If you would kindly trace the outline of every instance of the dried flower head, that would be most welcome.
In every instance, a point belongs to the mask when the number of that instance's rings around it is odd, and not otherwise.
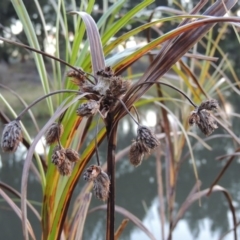
[[[93,181],[94,187],[93,186],[94,192],[97,198],[103,201],[106,201],[108,198],[109,192],[110,180],[107,174],[102,170],[100,166],[92,165],[85,171],[83,176],[85,180],[92,181]]]
[[[48,144],[50,145],[58,141],[62,135],[63,133],[63,125],[59,123],[52,123],[48,130],[47,130],[45,138],[47,143]]]
[[[129,157],[130,163],[136,167],[140,165],[142,162],[144,155],[144,151],[143,153],[141,146],[140,148],[141,144],[139,141],[136,141],[134,139],[131,145],[129,153]]]
[[[98,102],[94,100],[89,100],[88,102],[81,104],[77,110],[77,115],[84,117],[84,116],[88,117],[94,115],[98,111],[100,106],[99,102]]]
[[[97,198],[103,201],[106,201],[108,198],[109,194],[110,180],[107,174],[103,171],[101,171],[101,172],[94,181],[94,188],[93,186],[94,192]]]
[[[72,172],[72,164],[66,157],[65,161],[63,161],[61,165],[57,166],[59,173],[64,176],[69,176]]]
[[[119,76],[115,76],[111,78],[111,80],[110,84],[109,89],[111,93],[114,98],[117,98],[124,94],[129,88],[131,84],[130,81],[126,81],[124,80]]]
[[[106,66],[105,69],[102,69],[96,72],[98,73],[95,73],[99,76],[106,77],[104,78],[109,78],[115,75],[114,74],[114,73],[111,67],[110,66]]]
[[[139,126],[137,132],[137,139],[138,141],[142,141],[146,146],[147,147],[151,149],[153,149],[157,147],[160,143],[154,133],[148,128],[144,126]]]
[[[192,111],[191,113],[188,121],[190,126],[195,125],[193,124],[198,124],[200,120],[200,118],[197,111]]]
[[[197,124],[197,125],[203,133],[207,136],[211,134],[214,130],[218,128],[217,123],[213,117],[210,112],[204,109],[198,112],[194,111],[193,111],[189,119],[189,123],[190,125]]]
[[[97,176],[98,176],[101,171],[101,167],[96,165],[91,165],[91,166],[87,168],[83,175],[84,179],[84,180],[91,181],[95,180]]]
[[[78,152],[72,149],[67,148],[66,150],[65,148],[65,154],[67,158],[70,162],[75,162],[79,160],[79,156]]]
[[[65,149],[58,145],[56,145],[53,150],[52,159],[52,164],[53,162],[56,166],[60,166],[66,159],[66,156]]]
[[[193,111],[192,111],[190,116],[189,119],[189,124],[191,125],[196,124],[200,129],[206,136],[210,135],[214,130],[218,128],[217,123],[213,117],[210,112],[210,110],[215,110],[218,108],[218,104],[217,100],[213,99],[212,100],[208,100],[201,103],[199,107],[198,107]]]
[[[85,82],[86,78],[85,74],[80,72],[82,72],[82,71],[81,67],[79,70],[81,71],[77,71],[73,69],[72,69],[68,71],[67,76],[72,78],[72,80],[71,80],[75,85],[82,86],[83,83]]]
[[[212,110],[216,110],[219,106],[218,101],[214,99],[210,99],[212,100],[207,100],[201,103],[199,107],[198,106],[198,111],[200,111],[204,109],[211,111]]]
[[[19,145],[19,144],[22,140],[22,134],[20,122],[18,120],[14,120],[7,124],[4,129],[2,134],[1,145],[3,151],[6,152],[15,152],[17,149]]]

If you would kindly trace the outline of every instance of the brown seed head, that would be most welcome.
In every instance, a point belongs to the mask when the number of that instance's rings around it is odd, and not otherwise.
[[[109,194],[110,180],[108,176],[105,172],[101,170],[97,177],[93,182],[94,182],[94,188],[93,186],[94,192],[97,198],[103,201],[106,201],[108,198]]]
[[[216,110],[219,106],[218,101],[214,99],[210,99],[212,100],[207,100],[201,103],[198,109],[198,111],[200,111],[204,109],[207,110],[211,111],[212,110]]]
[[[66,150],[65,148],[65,154],[67,158],[70,162],[75,162],[79,160],[79,156],[78,152],[72,149],[67,148]]]
[[[64,159],[66,160],[62,162],[62,164],[57,167],[58,170],[61,175],[65,176],[69,176],[72,172],[72,164],[68,159]]]
[[[197,112],[198,111],[192,111],[188,121],[191,127],[193,124],[198,124],[200,120],[200,118]]]
[[[94,192],[97,198],[103,201],[107,200],[109,194],[109,190],[110,182],[108,175],[102,170],[100,166],[94,165],[92,165],[85,171],[83,176],[85,180],[89,181],[93,181],[94,187]]]
[[[59,123],[52,123],[48,130],[47,131],[45,137],[47,144],[51,145],[52,144],[58,141],[62,135],[63,133],[63,125]]]
[[[208,110],[204,109],[200,111],[197,109],[193,111],[192,111],[190,116],[189,119],[189,124],[191,125],[196,124],[200,129],[206,136],[210,135],[214,130],[218,128],[217,123],[214,119],[210,112]]]
[[[85,82],[86,78],[85,74],[72,69],[68,71],[67,76],[72,78],[71,80],[74,84],[78,86],[83,86],[81,85]],[[83,70],[81,69],[80,69],[81,71]]]
[[[56,165],[56,166],[60,166],[66,159],[66,155],[65,148],[64,150],[61,146],[57,145],[56,145],[53,150],[52,159],[52,163]]]
[[[84,179],[84,180],[91,181],[92,181],[97,178],[97,177],[101,171],[101,167],[96,165],[91,165],[91,166],[87,168],[83,175]]]
[[[106,66],[108,67],[105,67],[105,69],[102,69],[96,72],[98,73],[95,73],[99,76],[101,76],[105,78],[109,78],[115,75],[114,74],[114,73],[111,67],[110,66]]]
[[[18,120],[14,120],[7,124],[4,129],[2,134],[1,145],[3,151],[6,152],[15,152],[17,149],[19,145],[19,144],[22,140],[22,134],[20,122]]]
[[[197,124],[201,131],[207,136],[211,134],[214,130],[218,128],[217,123],[211,114],[211,113],[204,109],[198,113],[199,117],[199,122]]]
[[[94,115],[98,111],[100,106],[99,102],[98,102],[94,100],[89,100],[88,102],[81,104],[77,110],[77,115],[84,117],[84,116],[88,117]]]
[[[141,144],[139,141],[136,141],[134,139],[131,145],[129,153],[129,157],[130,163],[136,167],[140,165],[142,162],[144,155],[144,151],[142,151]],[[149,151],[148,148],[147,150]]]
[[[110,84],[109,89],[111,93],[114,98],[118,98],[125,93],[126,93],[126,92],[129,88],[131,83],[129,82],[131,81],[127,81],[123,80],[120,76],[115,76],[111,78],[111,80]]]
[[[138,142],[139,140],[147,146],[145,147],[151,148],[149,149],[153,149],[157,147],[160,143],[154,133],[148,128],[144,126],[139,126],[137,132],[137,138]]]

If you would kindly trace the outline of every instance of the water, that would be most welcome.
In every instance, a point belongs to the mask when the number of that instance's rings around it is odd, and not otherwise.
[[[127,155],[117,163],[116,196],[116,204],[126,209],[138,217],[143,223],[157,239],[161,240],[161,225],[159,215],[159,204],[157,192],[156,163],[154,156],[149,157],[136,169],[129,164]],[[202,198],[200,207],[198,202],[194,203],[179,222],[173,233],[173,239],[183,239],[187,240],[195,239],[199,240],[214,239],[218,239],[225,232],[233,226],[232,217],[227,202],[222,193],[218,192],[208,197]],[[221,138],[208,142],[212,147],[213,151],[207,151],[200,146],[194,150],[198,169],[199,177],[202,182],[201,190],[209,186],[223,166],[224,160],[222,163],[215,160],[215,157],[233,151],[234,147],[229,138]],[[0,180],[5,183],[20,191],[22,169],[25,152],[20,150],[15,154],[6,154],[1,152],[1,159]],[[7,204],[0,197],[0,223],[1,239],[22,239],[21,221]],[[195,183],[195,179],[191,162],[188,158],[181,167],[178,179],[175,208],[178,209],[184,201]],[[239,203],[240,199],[239,188],[239,161],[237,158],[231,165],[222,179],[219,184],[227,189],[232,196],[237,212],[237,217],[239,217]],[[105,230],[106,216],[104,211],[99,211],[88,215],[84,231],[84,235],[83,239],[100,240],[105,238]],[[119,127],[118,151],[129,145],[134,136],[134,127],[131,125],[123,125]],[[129,222],[121,237],[121,240],[144,240],[149,238],[142,231],[131,222]],[[40,186],[34,175],[30,173],[28,189],[28,197],[31,201],[35,201],[40,204],[42,198]],[[28,210],[29,217],[35,231],[36,235],[40,240],[41,232],[40,224],[34,215]],[[106,142],[100,148],[101,161],[103,162],[106,157]],[[74,197],[78,194],[85,183],[81,178],[74,192]],[[103,204],[93,196],[90,208]],[[121,222],[125,217],[117,213],[116,216],[116,228]],[[224,239],[230,240],[234,238],[231,231]],[[167,236],[168,230],[168,223],[166,219],[165,230],[165,236]],[[162,173],[165,177],[165,167],[163,159],[162,163],[163,171]],[[214,133],[216,134],[221,133],[221,128]],[[199,131],[197,129],[199,136],[203,137]],[[164,187],[164,195],[167,194]],[[40,206],[36,207],[40,212]],[[17,200],[16,204],[20,205]],[[238,233],[240,237],[239,229]]]

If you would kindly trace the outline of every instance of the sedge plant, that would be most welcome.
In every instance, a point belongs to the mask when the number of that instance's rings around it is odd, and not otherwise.
[[[219,0],[215,2],[201,14],[199,13],[208,1],[201,1],[187,14],[176,15],[144,23],[112,41],[111,38],[129,22],[138,13],[153,2],[149,0],[144,1],[120,18],[114,21],[112,17],[126,1],[116,1],[96,24],[90,14],[95,1],[90,1],[85,11],[74,10],[68,13],[74,20],[75,36],[72,44],[69,43],[65,1],[59,1],[56,7],[57,17],[56,28],[63,31],[65,40],[65,60],[60,59],[60,51],[58,47],[54,56],[41,51],[29,15],[23,1],[12,0],[13,5],[23,26],[29,45],[5,38],[0,37],[4,44],[11,44],[32,51],[37,69],[41,79],[44,95],[29,105],[17,115],[1,94],[1,101],[11,110],[12,116],[11,122],[1,111],[1,118],[6,124],[2,134],[1,146],[4,152],[15,152],[22,141],[27,148],[27,155],[24,162],[21,185],[21,193],[16,193],[21,199],[21,210],[1,189],[0,194],[11,206],[21,219],[24,239],[37,239],[30,222],[28,221],[27,206],[34,207],[27,201],[27,185],[31,163],[36,162],[40,177],[43,195],[41,216],[39,216],[42,226],[42,239],[80,239],[82,235],[86,216],[91,198],[90,192],[92,187],[97,198],[107,203],[97,209],[106,209],[106,240],[117,239],[122,232],[115,229],[115,211],[120,212],[140,226],[151,239],[156,239],[141,223],[128,212],[115,204],[115,175],[116,171],[118,124],[128,114],[137,126],[136,136],[128,149],[130,163],[135,166],[141,165],[143,158],[160,149],[162,140],[166,146],[167,175],[166,180],[169,226],[168,240],[172,238],[172,232],[188,207],[195,201],[209,193],[209,189],[201,190],[196,167],[193,164],[196,181],[194,189],[180,209],[176,217],[173,216],[177,177],[182,149],[186,142],[192,160],[194,161],[193,150],[187,132],[189,126],[196,124],[205,136],[210,136],[220,124],[230,134],[237,144],[240,143],[229,127],[225,126],[218,114],[222,110],[217,100],[210,97],[206,90],[212,88],[204,80],[203,74],[198,81],[191,68],[181,60],[195,44],[205,44],[201,41],[216,23],[240,23],[239,17],[222,17],[238,2],[233,0]],[[143,46],[136,46],[131,52],[125,51],[123,55],[108,57],[112,50],[131,36],[154,27],[157,23],[179,20],[179,25],[172,30],[161,35]],[[32,142],[27,131],[27,127],[21,122],[22,116],[39,102],[47,100],[50,117],[46,124],[42,127]],[[162,138],[150,128],[141,123],[138,107],[148,101],[156,104],[160,108],[164,131]],[[135,82],[120,75],[135,62],[154,49],[155,56],[149,55],[150,63],[146,71]],[[186,106],[182,110],[187,117],[181,119],[172,113],[166,104],[167,95],[165,88],[180,95],[177,100],[171,99],[177,105],[179,100]],[[75,202],[72,213],[68,213],[69,205],[75,187],[80,177],[88,181]],[[43,56],[51,59],[57,90],[51,91]],[[162,80],[171,68],[183,79],[184,86],[180,87]],[[44,136],[50,148],[44,159],[35,152],[36,143]],[[227,198],[232,214],[235,227],[237,223],[234,206],[227,190],[214,184],[210,190],[223,192]],[[107,144],[107,154],[106,165],[101,165],[98,155],[98,147],[106,138]],[[172,114],[183,134],[175,139],[172,135],[173,131],[167,114]],[[89,145],[83,148],[84,142],[93,124],[98,132]],[[209,64],[215,59],[211,56],[192,55],[205,61],[205,72],[209,72]],[[153,87],[157,90],[157,97],[145,100],[145,93]],[[95,117],[103,119],[104,127],[99,130]],[[57,106],[54,106],[52,97],[58,95]],[[83,41],[85,29],[87,34],[87,40]],[[79,50],[80,43],[84,43],[83,49]],[[1,187],[10,190],[8,186],[2,184]],[[62,68],[66,77],[62,80]],[[43,28],[47,28],[43,17]],[[95,151],[97,160],[93,163]],[[233,235],[237,239],[236,228]],[[57,46],[59,46],[59,40],[57,35]],[[121,226],[125,227],[126,221]],[[222,73],[216,71],[216,75]],[[199,142],[205,142],[199,138]],[[42,9],[38,8],[40,14]]]

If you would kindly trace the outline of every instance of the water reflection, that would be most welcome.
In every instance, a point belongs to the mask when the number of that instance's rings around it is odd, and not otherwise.
[[[156,168],[156,163],[154,157],[145,160],[141,166],[136,168],[130,165],[127,156],[117,163],[116,198],[116,204],[126,209],[137,216],[154,235],[157,239],[161,240],[161,228],[158,211],[159,205],[157,195]],[[221,193],[214,193],[211,197],[202,199],[202,205],[200,208],[198,202],[194,203],[184,216],[177,226],[173,235],[173,239],[196,239],[200,240],[213,239],[217,239],[232,226],[232,219],[226,199]],[[213,147],[213,151],[207,151],[202,148],[196,148],[195,153],[198,168],[199,176],[202,182],[202,189],[207,188],[213,180],[222,167],[223,163],[215,161],[215,157],[228,152],[234,148],[231,141],[226,138],[212,140],[209,144]],[[19,158],[24,159],[26,152],[21,149],[15,154],[5,154],[1,152],[2,163],[3,165],[0,171],[0,180],[8,184],[16,189],[20,190],[23,161],[19,161]],[[0,204],[0,227],[2,239],[17,239],[22,236],[21,223],[17,216],[13,212],[3,200]],[[188,158],[182,166],[178,178],[176,201],[176,208],[178,209],[186,198],[194,184],[195,180],[192,165]],[[105,238],[106,217],[105,212],[99,211],[89,215],[87,219],[86,226],[83,239],[100,240]],[[238,211],[239,218],[239,203],[240,198],[239,189],[239,162],[234,161],[219,184],[228,189],[235,202],[234,204]],[[136,127],[130,120],[124,120],[119,129],[118,150],[122,149],[128,145],[134,137],[133,129]],[[121,240],[125,240],[133,239],[144,240],[149,238],[145,234],[130,222],[123,233]],[[28,192],[28,198],[32,200],[38,201],[42,199],[41,189],[34,175],[30,173]],[[39,240],[42,232],[39,223],[29,210],[28,212]],[[106,143],[104,142],[100,148],[101,154],[101,160],[106,159]],[[81,178],[75,190],[74,197],[78,194],[85,183]],[[94,196],[90,208],[102,204]],[[116,216],[116,227],[120,224],[124,217],[118,214]],[[233,239],[233,234],[231,233],[224,238],[228,240]],[[168,233],[168,225],[165,223],[165,232]],[[163,164],[163,176],[165,176],[164,163]],[[221,133],[221,128],[216,133]],[[14,225],[14,231],[11,230]],[[240,237],[239,229],[238,233]]]

